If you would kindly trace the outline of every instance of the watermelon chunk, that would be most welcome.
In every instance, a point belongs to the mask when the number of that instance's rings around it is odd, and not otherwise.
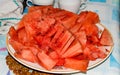
[[[11,26],[8,32],[9,35],[12,39],[17,40],[18,39],[17,30],[14,30],[16,29],[12,26]]]
[[[35,63],[36,61],[36,56],[31,52],[32,51],[27,48],[23,48],[20,52],[13,54],[18,58],[23,59],[27,61],[29,61]]]
[[[22,43],[24,44],[28,42],[28,39],[27,34],[25,30],[25,28],[21,28],[23,29],[20,29],[16,32],[18,32],[18,40]]]
[[[62,56],[63,58],[76,56],[77,55],[83,52],[80,44],[78,41],[74,41],[64,54]]]
[[[73,33],[77,32],[80,28],[82,24],[80,23],[76,23],[71,29],[70,27],[70,31]]]
[[[87,16],[88,11],[83,11],[78,15],[79,17],[77,21],[78,22],[83,22],[86,18],[86,14]]]
[[[99,31],[97,26],[96,25],[91,23],[88,21],[87,22],[83,22],[82,25],[81,29],[79,30],[85,30],[87,36],[97,35],[95,36],[97,36]]]
[[[63,66],[65,62],[65,59],[63,58],[59,58],[57,64],[56,62],[56,66]]]
[[[87,39],[87,43],[90,44],[98,44],[99,42],[99,40],[97,36],[93,35],[94,36],[88,36]]]
[[[84,60],[88,59],[86,55],[83,53],[80,54],[74,57],[73,58],[81,60]]]
[[[88,44],[90,45],[87,44],[87,47],[83,50],[83,53],[87,58],[88,59],[93,61],[99,58],[103,59],[104,58],[106,57],[109,51],[108,50],[105,46],[96,46],[92,44]]]
[[[60,55],[64,54],[72,43],[75,39],[73,35],[70,39],[61,51],[60,54]]]
[[[85,48],[87,40],[86,32],[83,30],[80,31],[75,33],[76,36],[80,42],[82,46],[82,48]]]
[[[100,44],[110,46],[114,45],[113,44],[113,40],[111,35],[107,29],[104,29],[104,30],[101,36],[100,40]]]
[[[59,25],[59,23],[55,25],[56,30],[57,30],[51,41],[52,44],[54,44],[62,33],[64,29],[65,28],[61,25]]]
[[[56,65],[57,61],[54,61],[52,58],[42,51],[43,52],[39,52],[37,56],[41,64],[39,65],[42,65],[45,69],[50,70]]]
[[[59,58],[59,54],[55,51],[51,51],[51,53],[50,51],[48,55],[53,59],[58,59]]]
[[[98,46],[98,48],[100,52],[99,55],[98,53],[99,58],[105,58],[109,52],[110,47],[108,50],[105,46]]]
[[[63,25],[68,29],[72,27],[75,23],[78,17],[77,15],[72,13],[65,14],[68,15],[63,19],[62,20]]]
[[[23,44],[17,41],[12,38],[10,38],[9,41],[10,45],[13,47],[16,52],[22,51],[20,50],[25,46]]]
[[[94,12],[90,11],[88,11],[86,17],[85,16],[86,20],[85,19],[86,22],[89,21],[93,24],[99,23],[100,21],[98,14]]]
[[[65,61],[63,57],[62,59],[56,51],[52,51],[48,54],[54,61],[58,62],[56,64],[56,66],[63,66],[63,65]]]
[[[58,52],[59,54],[63,48],[69,40],[71,37],[72,36],[70,32],[66,31],[63,33],[63,36],[59,38],[56,44],[58,45],[58,49],[56,49]],[[60,47],[59,48],[59,46],[60,46]]]
[[[88,65],[89,61],[87,60],[80,60],[72,58],[66,58],[65,61],[64,65],[65,67],[77,70],[80,70],[82,72],[86,72],[87,70]]]

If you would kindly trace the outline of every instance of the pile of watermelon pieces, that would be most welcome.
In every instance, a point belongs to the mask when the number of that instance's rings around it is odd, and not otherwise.
[[[97,59],[104,59],[110,51],[104,47],[107,46],[113,46],[113,40],[108,30],[105,27],[102,31],[96,24],[100,23],[100,20],[98,14],[94,12],[90,11],[83,11],[79,14],[76,14],[62,9],[51,7],[53,6],[32,6],[31,8],[30,6],[28,13],[24,15],[20,22],[18,23],[16,27],[11,26],[11,27],[8,33],[10,37],[9,40],[10,45],[14,48],[15,51],[14,56],[18,58],[34,63],[38,63],[39,65],[43,67],[47,70],[52,70],[54,67],[59,66],[63,66],[67,68],[76,69],[74,70],[79,70],[82,72],[86,72],[90,61],[94,61]]]

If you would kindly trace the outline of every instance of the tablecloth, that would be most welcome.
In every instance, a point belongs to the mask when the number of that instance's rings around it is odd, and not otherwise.
[[[72,74],[75,75],[97,75],[95,74],[100,75],[120,75],[120,32],[119,28],[120,30],[120,25],[119,21],[120,15],[119,0],[87,0],[87,7],[83,10],[90,10],[98,13],[100,17],[101,22],[107,29],[108,27],[108,29],[111,33],[113,37],[114,42],[114,46],[113,51],[109,58],[106,61],[92,69],[88,70],[86,74],[80,73]],[[6,60],[5,58],[8,53],[7,51],[6,44],[6,35],[4,34],[5,35],[0,35],[0,75],[14,75],[12,71],[11,72],[6,64]],[[29,7],[26,7],[25,11],[24,9],[24,13],[27,13],[27,8]],[[1,3],[2,1],[0,0],[0,1]]]

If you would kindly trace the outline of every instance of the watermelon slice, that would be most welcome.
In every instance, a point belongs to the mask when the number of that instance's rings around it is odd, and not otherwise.
[[[88,11],[86,17],[85,16],[86,20],[83,20],[87,22],[88,21],[89,21],[93,24],[99,23],[100,21],[98,14],[94,12],[90,11]]]
[[[20,52],[13,54],[18,58],[20,58],[25,60],[28,61],[35,63],[36,61],[36,56],[31,52],[32,51],[28,49],[30,48],[25,48],[27,47],[23,48]]]
[[[63,58],[59,58],[57,64],[56,62],[56,66],[63,66],[65,62],[65,59]]]
[[[25,46],[23,44],[11,38],[9,40],[10,45],[13,47],[16,52],[22,51],[20,50]]]
[[[50,13],[49,16],[53,17],[57,20],[59,21],[63,19],[69,12],[59,9],[57,12],[51,11],[47,12]]]
[[[70,32],[66,31],[63,33],[63,36],[59,38],[56,44],[58,45],[58,49],[57,50],[59,54],[63,48],[69,40],[71,37],[72,36]],[[60,48],[59,46],[60,44]]]
[[[55,25],[55,27],[57,31],[53,37],[51,41],[53,43],[57,42],[56,41],[62,33],[64,29],[64,27],[58,23],[58,24]]]
[[[80,28],[82,24],[81,23],[76,23],[70,30],[72,33],[76,33]]]
[[[60,54],[60,55],[64,54],[72,43],[75,39],[73,35],[70,39],[61,51]]]
[[[74,41],[64,54],[62,56],[63,58],[76,56],[77,55],[83,52],[80,44],[78,41]]]
[[[59,59],[59,54],[55,51],[51,51],[51,53],[50,51],[48,55],[53,59]]]
[[[56,66],[63,66],[63,65],[65,61],[63,57],[62,59],[56,51],[51,51],[48,55],[55,61],[57,61]]]
[[[66,58],[65,61],[64,65],[65,67],[77,70],[80,70],[82,72],[86,72],[87,70],[88,65],[89,61],[87,60],[80,60],[73,58]]]
[[[83,11],[78,15],[79,17],[77,21],[78,22],[83,22],[86,18],[86,14],[87,16],[88,11]]]
[[[17,40],[18,40],[18,37],[17,30],[14,30],[16,29],[12,26],[11,26],[8,32],[9,35],[12,39]]]
[[[21,28],[23,29],[20,29],[16,32],[18,32],[18,40],[22,43],[24,44],[28,42],[28,39],[27,34],[25,30],[25,28]]]
[[[104,30],[101,36],[100,40],[100,44],[110,46],[114,45],[113,44],[113,40],[111,35],[107,29],[104,29]]]
[[[63,25],[68,29],[70,28],[75,24],[76,20],[78,17],[77,15],[72,13],[68,13],[66,17],[63,19],[62,20]]]
[[[80,31],[75,33],[76,37],[77,37],[81,44],[83,49],[85,48],[87,40],[86,32],[83,30]]]
[[[41,64],[39,65],[42,65],[45,69],[49,70],[54,69],[52,68],[56,65],[57,61],[54,61],[52,58],[42,51],[43,52],[39,52],[38,55],[37,55],[39,60]]]

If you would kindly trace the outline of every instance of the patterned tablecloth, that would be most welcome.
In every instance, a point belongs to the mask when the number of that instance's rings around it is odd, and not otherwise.
[[[89,10],[97,12],[99,14],[101,21],[102,24],[105,25],[112,34],[115,45],[114,46],[113,51],[109,58],[104,62],[100,65],[88,71],[86,74],[80,73],[72,74],[75,75],[97,75],[95,74],[100,75],[120,75],[120,33],[119,28],[120,30],[120,25],[119,21],[120,15],[119,0],[87,0],[87,8],[83,10]],[[6,47],[6,35],[0,35],[0,75],[14,75],[9,69],[7,65],[6,64],[6,60],[5,58],[8,53]],[[27,7],[26,10],[23,12],[27,12]]]

